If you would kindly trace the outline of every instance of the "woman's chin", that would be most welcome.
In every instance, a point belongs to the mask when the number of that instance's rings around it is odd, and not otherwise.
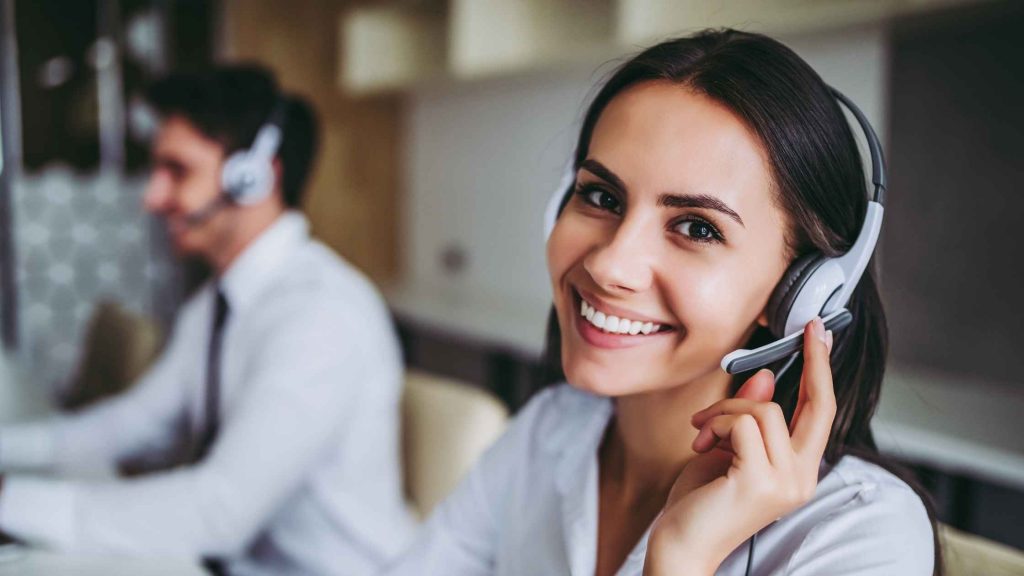
[[[596,366],[564,366],[567,383],[577,389],[601,396],[616,397],[657,390],[664,387],[645,378],[637,378],[638,374],[625,374],[618,371],[612,371]]]

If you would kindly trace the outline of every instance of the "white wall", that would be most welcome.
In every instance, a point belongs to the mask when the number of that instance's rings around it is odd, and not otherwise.
[[[566,73],[439,86],[423,89],[411,96],[408,133],[403,270],[406,282],[466,295],[477,292],[522,303],[529,307],[546,306],[550,298],[542,241],[542,212],[574,145],[579,120],[595,84],[612,69],[605,67],[581,66]],[[859,104],[885,140],[884,112],[886,44],[883,29],[872,27],[785,40],[829,81]],[[457,275],[446,275],[441,266],[441,252],[454,243],[468,254],[468,267]]]
[[[476,290],[527,301],[549,301],[549,294],[544,263],[541,214],[547,199],[557,183],[573,147],[583,103],[594,82],[590,70],[573,70],[568,73],[430,88],[412,96],[409,116],[406,185],[405,271],[409,280],[462,292]],[[455,243],[468,254],[468,265],[459,275],[447,276],[441,266],[441,252]]]

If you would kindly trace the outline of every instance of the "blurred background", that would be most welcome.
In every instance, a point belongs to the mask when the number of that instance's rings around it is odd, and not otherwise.
[[[164,73],[218,62],[259,61],[275,71],[285,89],[307,95],[320,113],[325,138],[305,207],[316,235],[382,285],[399,327],[409,366],[489,390],[514,412],[540,384],[539,358],[550,297],[542,241],[542,211],[567,162],[589,94],[623,57],[659,40],[709,27],[729,26],[769,33],[786,42],[864,110],[885,144],[890,168],[890,192],[879,260],[892,337],[892,363],[875,428],[881,448],[914,468],[934,495],[944,522],[1015,547],[1024,547],[1024,313],[1018,301],[1024,290],[1024,193],[1024,3],[990,0],[794,0],[710,2],[695,0],[218,0],[0,0],[0,123],[3,137],[0,188],[0,327],[7,356],[47,395],[77,406],[127,385],[156,352],[173,313],[202,275],[170,259],[160,224],[142,213],[141,196],[154,120],[139,103],[143,86]]]

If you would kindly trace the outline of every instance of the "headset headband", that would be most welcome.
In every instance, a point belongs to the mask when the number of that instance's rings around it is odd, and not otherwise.
[[[883,153],[880,142],[874,129],[861,110],[845,95],[833,87],[829,86],[830,91],[835,99],[848,109],[855,117],[865,136],[868,146],[871,160],[872,182],[874,186],[873,197],[874,201],[884,205],[884,198],[887,188],[887,176]]]

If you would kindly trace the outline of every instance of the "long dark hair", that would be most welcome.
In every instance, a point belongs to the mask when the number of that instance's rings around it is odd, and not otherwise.
[[[574,159],[574,169],[586,159],[593,131],[603,110],[614,97],[631,86],[650,81],[669,81],[698,92],[728,107],[760,138],[769,158],[777,203],[789,217],[790,227],[786,238],[791,260],[814,251],[835,257],[850,249],[864,221],[868,200],[862,163],[851,127],[825,82],[798,55],[782,44],[763,35],[729,30],[708,30],[693,36],[667,41],[643,51],[618,68],[596,94],[584,116]],[[854,455],[877,464],[905,480],[923,500],[935,533],[935,575],[943,574],[932,500],[910,475],[879,454],[869,425],[879,400],[886,362],[889,335],[873,264],[860,279],[847,306],[854,316],[852,325],[835,335],[832,363],[837,412],[824,458],[833,465],[844,455]],[[803,362],[801,357],[777,380],[774,398],[790,420],[795,408]],[[564,379],[560,355],[561,334],[553,312],[549,321],[545,355],[546,372],[551,382]],[[774,339],[767,329],[758,327],[747,346],[753,347]],[[733,393],[749,375],[741,373],[733,382]]]

